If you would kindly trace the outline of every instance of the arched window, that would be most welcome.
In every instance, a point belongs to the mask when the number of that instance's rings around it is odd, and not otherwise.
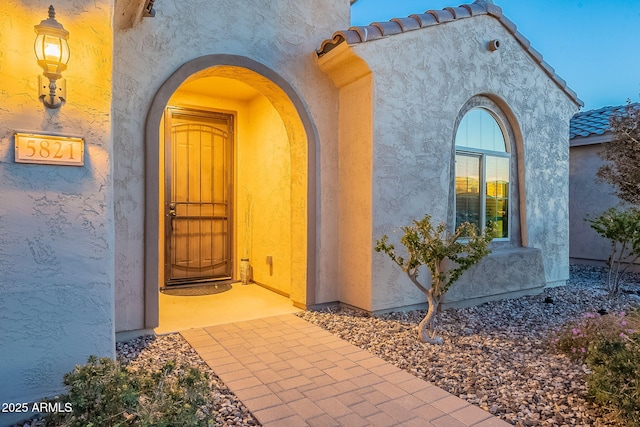
[[[458,126],[455,141],[456,150],[455,177],[455,216],[456,228],[464,222],[470,222],[482,229],[490,222],[494,222],[496,226],[495,239],[509,239],[509,200],[510,160],[509,145],[503,129],[495,115],[485,108],[473,108],[464,115]]]

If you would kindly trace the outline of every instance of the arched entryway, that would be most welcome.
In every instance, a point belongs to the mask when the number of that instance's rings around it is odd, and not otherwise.
[[[315,285],[315,162],[316,132],[305,105],[290,84],[274,71],[248,58],[230,55],[210,55],[187,62],[162,84],[152,102],[145,128],[145,175],[146,179],[145,218],[145,327],[152,328],[158,326],[159,310],[159,289],[166,281],[164,265],[165,249],[165,234],[168,202],[165,198],[166,178],[163,146],[165,115],[170,111],[189,111],[215,115],[226,120],[231,136],[230,177],[229,256],[234,266],[225,273],[235,279],[239,278],[239,261],[249,250],[253,259],[254,279],[289,297],[295,306],[304,307],[314,303]],[[246,226],[247,212],[252,212],[253,233]]]

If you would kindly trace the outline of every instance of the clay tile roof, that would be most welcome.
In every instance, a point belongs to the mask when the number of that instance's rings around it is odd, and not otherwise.
[[[433,15],[434,15],[438,23],[442,23],[452,21],[456,19],[452,13],[448,10],[446,9],[442,9],[444,10],[435,11],[437,10],[430,10],[426,12]]]
[[[403,31],[402,27],[397,22],[393,21],[384,22],[383,23],[377,22],[371,24],[379,29],[383,36],[391,35],[399,33]]]
[[[626,104],[622,106],[610,106],[578,113],[573,116],[570,122],[570,139],[578,137],[588,137],[592,135],[603,135],[610,130],[610,119],[615,114],[624,113],[627,107]],[[640,109],[640,103],[635,103],[630,105],[636,109]]]
[[[474,3],[472,4],[467,4],[459,6],[462,7],[468,10],[471,16],[486,14],[487,12],[486,6],[478,3]]]
[[[404,18],[396,18],[392,19],[392,21],[397,23],[401,28],[403,33],[404,32],[414,30],[420,28],[420,22],[415,18],[411,16],[410,17]]]
[[[466,18],[471,16],[471,14],[469,10],[463,7],[448,7],[444,9],[448,10],[452,15],[453,15],[454,19],[459,19]]]
[[[420,24],[420,28],[424,28],[433,25],[437,24],[438,22],[436,18],[433,14],[427,13],[423,13],[425,14],[414,14],[410,15],[410,17],[416,20]]]
[[[568,87],[565,81],[558,76],[550,65],[544,61],[542,55],[531,47],[529,40],[518,31],[516,25],[503,15],[501,8],[486,0],[476,0],[472,3],[460,5],[459,7],[448,7],[442,10],[429,10],[422,14],[413,14],[406,18],[395,18],[385,23],[375,22],[368,26],[355,26],[343,31],[338,31],[333,34],[331,39],[324,40],[316,53],[319,58],[328,53],[338,45],[344,42],[350,45],[367,42],[400,33],[417,30],[423,28],[480,15],[488,15],[497,19],[531,57],[556,84],[562,90],[579,106],[584,105],[575,92]]]

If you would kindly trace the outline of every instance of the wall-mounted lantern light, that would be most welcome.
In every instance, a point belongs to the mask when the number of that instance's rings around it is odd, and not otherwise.
[[[37,35],[34,45],[35,54],[37,58],[38,65],[42,67],[44,71],[43,75],[39,76],[39,97],[47,108],[58,109],[66,99],[66,86],[65,82],[62,78],[62,72],[66,69],[70,54],[69,47],[67,41],[69,34],[60,23],[55,20],[55,10],[51,4],[48,11],[48,19],[44,20],[38,25],[35,26],[35,31]],[[49,81],[48,86],[43,77],[46,77]]]
[[[154,8],[154,4],[155,0],[146,0],[143,10],[143,16],[146,17],[155,17],[156,12]]]

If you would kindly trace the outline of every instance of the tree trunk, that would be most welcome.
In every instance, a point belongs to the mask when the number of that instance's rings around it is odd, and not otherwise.
[[[621,264],[623,259],[626,248],[626,242],[623,242],[621,250],[619,255],[616,261],[616,269],[614,278],[613,285],[610,289],[610,296],[614,296],[618,295],[619,291],[620,271]]]
[[[423,320],[419,323],[418,330],[419,339],[423,342],[431,344],[442,344],[444,339],[436,336],[435,316],[437,312],[439,304],[439,298],[435,298],[433,294],[433,287],[427,291],[428,312]]]
[[[617,251],[617,243],[614,239],[612,242],[612,252],[610,256],[608,261],[608,265],[609,269],[608,270],[607,280],[606,284],[607,290],[610,296],[612,295],[612,280],[613,280],[612,276],[615,264],[615,258]]]

